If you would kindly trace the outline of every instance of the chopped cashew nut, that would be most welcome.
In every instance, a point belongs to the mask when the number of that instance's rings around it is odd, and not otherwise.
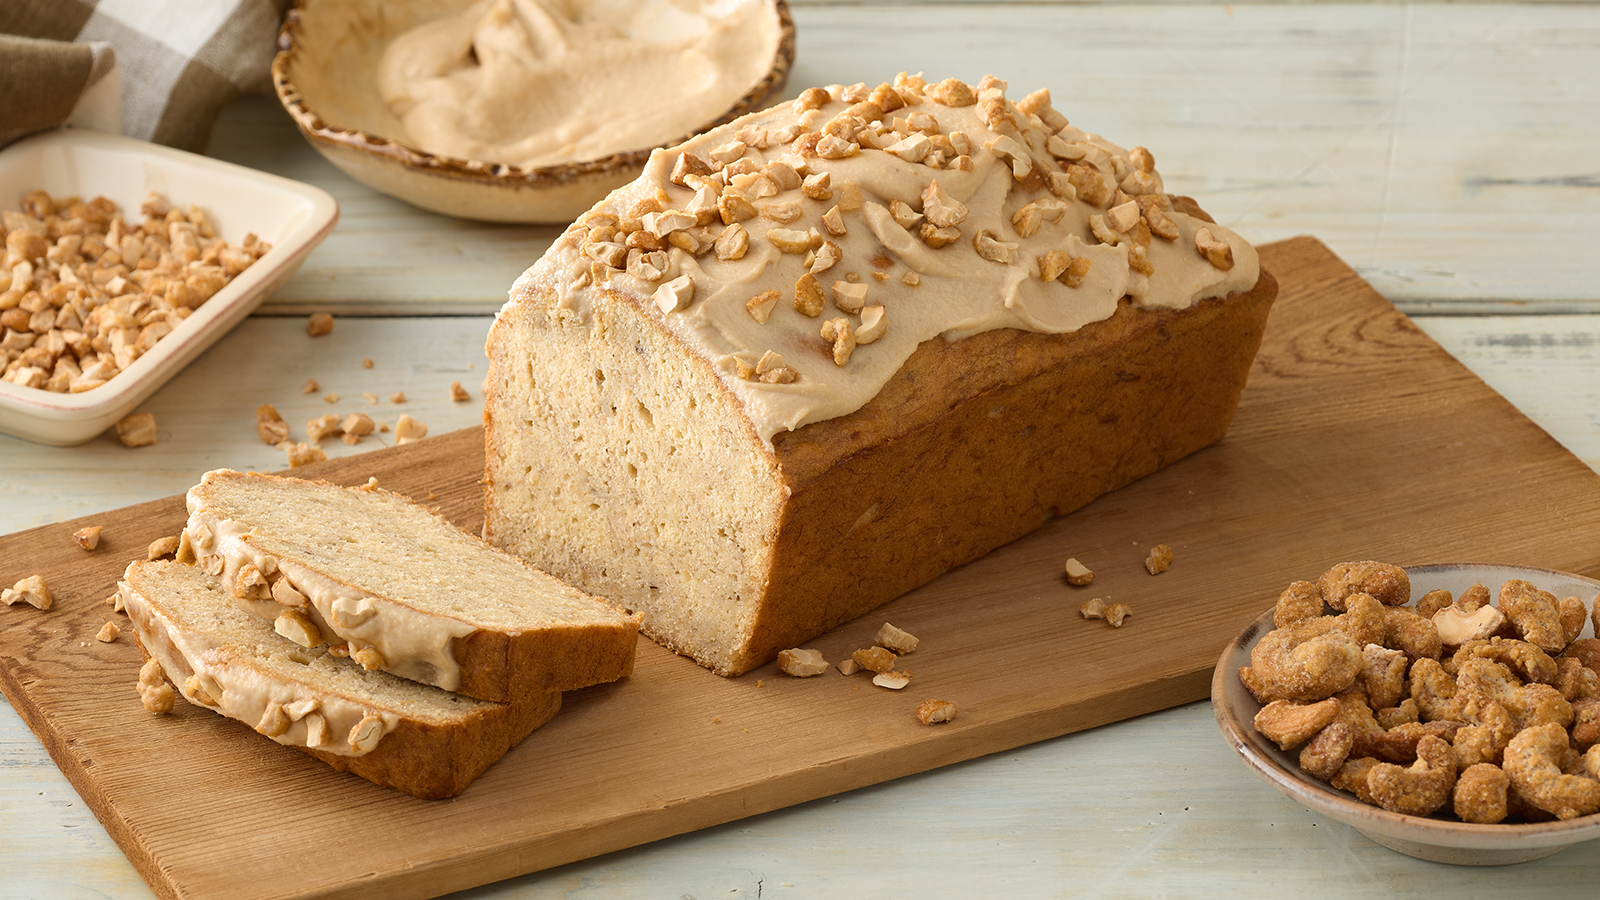
[[[147,548],[147,559],[154,560],[169,556],[174,556],[179,548],[180,540],[179,536],[167,536],[156,540],[150,543]]]
[[[394,426],[395,445],[405,444],[419,440],[426,436],[428,431],[427,426],[413,419],[406,414],[402,414]]]
[[[1132,614],[1131,607],[1124,603],[1115,603],[1107,607],[1105,611],[1105,620],[1115,628],[1120,628],[1126,617]]]
[[[1159,544],[1151,549],[1144,563],[1146,569],[1152,575],[1161,574],[1169,569],[1173,558],[1172,548],[1165,544]]]
[[[1065,575],[1069,584],[1080,586],[1087,585],[1093,582],[1095,574],[1075,558],[1068,558],[1065,564]]]
[[[450,394],[453,402],[465,402],[471,400],[471,394],[465,389],[464,389],[459,381],[451,382],[450,389]]]
[[[18,581],[10,588],[0,591],[0,601],[9,606],[19,602],[25,602],[42,611],[51,609],[53,598],[41,575],[32,575]]]
[[[855,651],[852,655],[853,660],[863,668],[880,673],[891,671],[897,660],[896,655],[887,649],[875,646]]]
[[[157,432],[154,416],[150,413],[138,413],[126,417],[116,423],[115,429],[119,441],[130,448],[134,448],[152,445],[157,442]]]
[[[878,646],[883,647],[900,655],[910,654],[916,649],[919,643],[919,639],[887,622],[881,626],[874,639],[874,643]]]
[[[921,724],[928,725],[948,722],[953,720],[958,712],[955,704],[948,701],[933,699],[929,699],[919,705],[916,712],[917,719]]]
[[[73,539],[84,551],[92,551],[98,547],[103,526],[86,526],[74,532]]]
[[[688,274],[683,274],[659,286],[653,296],[654,302],[663,313],[680,311],[688,307],[694,296],[694,282]]]
[[[1107,607],[1107,605],[1103,599],[1098,598],[1094,598],[1082,604],[1079,610],[1083,618],[1088,619],[1104,619]]]
[[[307,333],[313,337],[321,336],[331,333],[334,328],[334,321],[331,315],[323,313],[309,315],[307,323]]]
[[[887,326],[885,307],[875,305],[864,307],[860,313],[861,323],[855,332],[855,338],[857,345],[869,344],[881,338],[886,332]]]
[[[786,674],[795,677],[809,677],[822,674],[830,667],[819,650],[799,648],[782,650],[778,655],[779,668]]]
[[[911,677],[909,672],[895,670],[876,674],[872,680],[875,685],[893,690],[901,690],[909,684]]]

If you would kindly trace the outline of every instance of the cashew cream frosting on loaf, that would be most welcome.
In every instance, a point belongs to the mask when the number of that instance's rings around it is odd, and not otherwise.
[[[516,284],[490,336],[488,533],[493,540],[578,585],[642,612],[644,631],[720,672],[735,674],[1094,498],[1222,437],[1238,400],[1276,287],[1251,246],[1185,198],[1167,195],[1150,150],[1126,150],[1067,122],[1043,89],[1011,103],[1000,80],[927,82],[903,74],[892,83],[806,90],[795,101],[746,117],[653,156],[643,175],[582,216]]]
[[[458,794],[480,773],[560,709],[560,693],[529,694],[509,704],[479,701],[379,672],[369,672],[348,659],[337,658],[324,647],[303,648],[276,633],[271,622],[254,616],[237,606],[221,581],[196,567],[165,561],[134,561],[119,582],[118,593],[142,648],[187,702],[240,721],[275,742],[308,752],[338,769],[429,800]]]
[[[306,647],[333,645],[363,666],[484,700],[507,701],[525,694],[572,690],[621,678],[632,670],[637,628],[629,617],[463,532],[429,510],[374,486],[355,488],[261,474],[213,470],[187,493],[189,514],[178,556],[222,579],[239,606],[272,622],[278,633]]]

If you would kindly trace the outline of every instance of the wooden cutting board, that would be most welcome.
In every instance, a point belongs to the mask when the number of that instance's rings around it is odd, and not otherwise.
[[[57,593],[53,611],[0,607],[0,686],[141,873],[161,897],[429,897],[701,828],[1206,697],[1211,670],[1228,639],[1272,604],[1283,585],[1354,557],[1408,564],[1447,561],[1508,562],[1600,575],[1600,478],[1443,351],[1318,242],[1304,237],[1262,248],[1283,289],[1233,429],[1225,441],[1059,520],[812,643],[833,661],[866,644],[886,619],[922,638],[921,648],[904,662],[916,679],[900,693],[876,688],[863,676],[789,679],[770,666],[725,680],[643,641],[635,674],[620,683],[568,694],[564,711],[453,801],[426,803],[341,774],[217,715],[181,704],[165,719],[144,713],[134,689],[140,654],[129,640],[101,645],[93,636],[114,615],[105,603],[125,563],[185,520],[181,496],[0,537],[0,585],[40,572]],[[378,482],[436,507],[470,531],[480,527],[481,434],[475,429],[299,470],[344,483]],[[1096,596],[1130,604],[1135,612],[1121,630],[1077,615],[1079,603]],[[954,723],[924,728],[912,712],[926,698],[950,699],[962,710]],[[1160,541],[1175,548],[1172,570],[1153,578],[1141,568],[1148,547]],[[1060,568],[1073,555],[1098,573],[1092,588],[1068,587]],[[99,550],[85,555],[69,536],[86,523],[106,527]]]

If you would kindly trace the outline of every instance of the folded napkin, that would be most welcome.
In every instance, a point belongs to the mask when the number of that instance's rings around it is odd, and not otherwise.
[[[268,74],[282,13],[291,0],[5,0],[0,3],[0,146],[35,131],[68,124],[108,131],[197,152],[203,150],[217,115],[227,102],[245,90],[271,91]]]

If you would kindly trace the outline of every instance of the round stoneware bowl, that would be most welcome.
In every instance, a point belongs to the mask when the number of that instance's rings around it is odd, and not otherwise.
[[[473,0],[297,0],[282,25],[272,76],[277,96],[310,143],[336,166],[363,184],[428,210],[462,218],[501,222],[566,224],[614,189],[636,178],[654,148],[671,145],[758,108],[783,88],[794,58],[795,31],[786,0],[767,0],[780,32],[770,67],[720,115],[683,134],[664,135],[653,146],[621,148],[603,157],[530,168],[430,153],[406,143],[404,127],[380,96],[376,74],[383,51],[393,39],[415,27],[467,9]]]
[[[1485,825],[1465,823],[1451,818],[1426,818],[1395,813],[1367,804],[1299,770],[1298,750],[1286,752],[1254,730],[1252,721],[1261,707],[1241,684],[1237,671],[1249,662],[1250,650],[1273,626],[1271,609],[1247,627],[1225,650],[1212,679],[1212,700],[1215,716],[1225,738],[1249,768],[1275,789],[1313,810],[1352,827],[1379,844],[1410,856],[1438,863],[1485,866],[1512,864],[1549,856],[1572,845],[1600,837],[1600,813],[1560,822]],[[1429,590],[1444,588],[1457,596],[1474,582],[1485,584],[1494,595],[1505,580],[1523,579],[1559,597],[1576,595],[1589,604],[1600,591],[1600,581],[1549,569],[1481,564],[1442,564],[1406,567],[1416,597]],[[1584,636],[1591,636],[1591,626],[1586,626]]]

